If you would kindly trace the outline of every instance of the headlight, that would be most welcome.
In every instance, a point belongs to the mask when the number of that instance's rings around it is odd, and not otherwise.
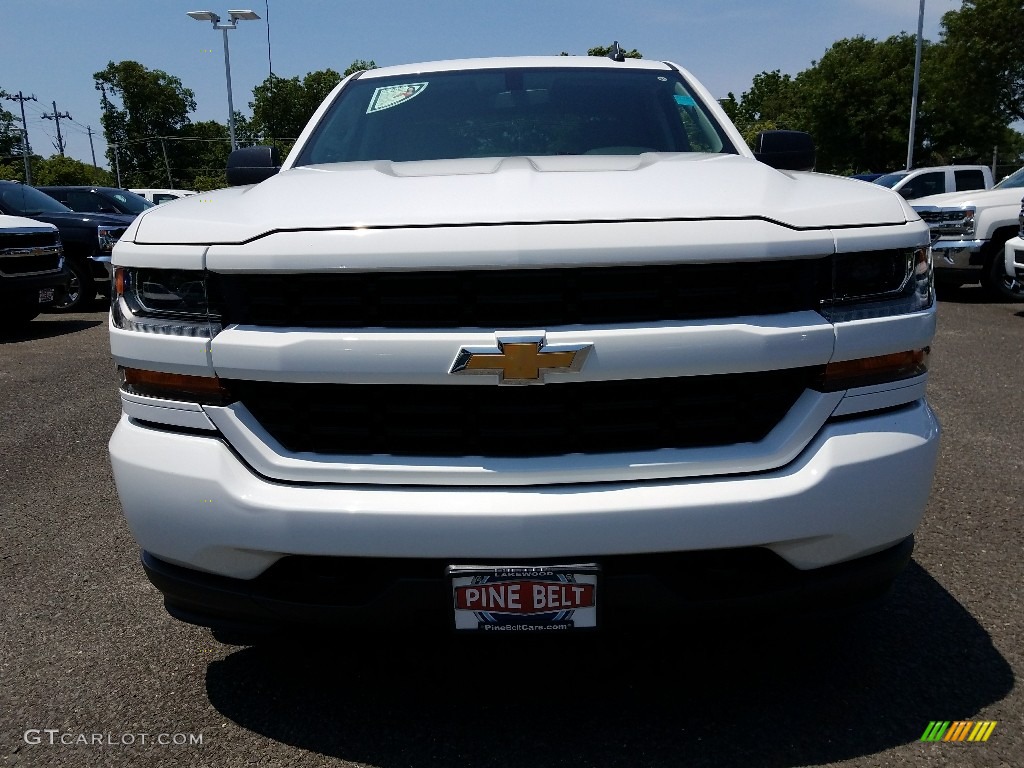
[[[928,309],[934,302],[933,272],[930,248],[922,247],[916,249],[875,251],[836,255],[833,259],[832,284],[832,298],[823,303],[821,312],[831,323],[903,314]]]
[[[99,248],[101,252],[106,253],[112,252],[114,246],[118,241],[126,228],[122,226],[107,226],[99,225],[97,229]]]
[[[206,273],[202,271],[153,269],[116,267],[114,271],[112,298],[112,318],[114,326],[120,329],[171,335],[212,338],[221,330],[220,316],[216,307],[212,305],[208,292]]]
[[[954,213],[948,214],[948,227],[948,231],[967,237],[973,237],[975,232],[975,224],[976,208],[965,208],[960,213],[959,217]],[[943,232],[947,231],[945,226]]]
[[[933,241],[940,238],[972,238],[975,233],[976,208],[972,206],[948,208],[922,207],[916,209],[920,216],[930,227]]]

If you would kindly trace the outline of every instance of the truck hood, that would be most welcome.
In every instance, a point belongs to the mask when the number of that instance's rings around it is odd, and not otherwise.
[[[818,174],[782,172],[749,158],[735,155],[673,154],[648,153],[643,155],[486,158],[408,162],[379,161],[290,168],[258,185],[204,193],[144,212],[124,237],[141,244],[236,244],[277,231],[486,225],[510,223],[736,219],[766,219],[794,229],[823,229],[864,225],[903,224],[917,216],[895,192],[858,181]]]
[[[987,190],[978,190],[949,193],[929,196],[916,199],[910,202],[914,208],[931,207],[958,207],[968,205],[976,205],[980,206],[993,205],[1020,204],[1024,193],[1024,188],[1015,187],[995,188]]]
[[[0,214],[0,230],[10,229],[33,230],[52,230],[56,228],[53,225],[33,219],[24,217]]]
[[[136,217],[131,214],[60,212],[46,212],[32,215],[32,218],[61,227],[68,226],[77,227],[94,226],[102,226],[125,227],[132,223]]]

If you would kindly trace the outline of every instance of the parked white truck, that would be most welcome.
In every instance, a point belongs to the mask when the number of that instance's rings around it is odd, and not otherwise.
[[[454,61],[376,69],[348,77],[324,101],[282,165],[268,147],[238,150],[229,161],[229,187],[144,212],[117,244],[109,339],[120,373],[123,414],[109,446],[124,513],[171,615],[224,633],[356,623],[418,629],[431,622],[468,632],[556,632],[738,612],[842,605],[881,594],[910,557],[913,535],[929,495],[940,429],[925,399],[928,351],[936,327],[928,228],[902,199],[879,187],[810,172],[814,149],[807,134],[768,133],[753,154],[708,91],[671,62],[556,57]]]
[[[27,218],[0,214],[0,335],[13,330],[18,331],[44,309],[53,305],[54,301],[62,299],[67,288],[68,274],[64,267],[63,248],[58,230],[54,225]]]
[[[911,200],[938,194],[989,189],[994,186],[992,172],[988,167],[980,165],[958,165],[956,166],[939,166],[920,168],[886,174],[874,179],[873,183],[890,188],[906,199]]]
[[[1004,267],[1008,276],[1012,276],[1018,283],[1024,283],[1024,200],[1019,216],[1019,234],[1007,242],[1004,251]]]
[[[1024,167],[1001,181],[992,190],[937,195],[914,200],[912,205],[931,228],[936,281],[951,287],[978,282],[996,298],[1006,301],[1024,301],[1024,287],[1015,274],[1006,272],[1004,257],[1004,245],[1019,232],[1018,216],[1024,191]]]

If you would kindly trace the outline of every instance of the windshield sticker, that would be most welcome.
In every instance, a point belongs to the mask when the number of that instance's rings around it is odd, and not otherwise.
[[[370,114],[382,111],[407,102],[424,91],[429,83],[423,82],[382,87],[376,89],[371,98],[366,114]]]
[[[689,96],[679,95],[675,95],[674,98],[677,105],[687,107],[695,107],[696,103],[694,99]]]

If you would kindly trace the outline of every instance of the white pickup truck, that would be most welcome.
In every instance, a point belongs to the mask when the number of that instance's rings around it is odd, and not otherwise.
[[[995,298],[1005,301],[1024,301],[1024,286],[1015,273],[1005,270],[1004,247],[1008,240],[1018,234],[1018,216],[1024,191],[1024,167],[1002,180],[993,189],[930,196],[914,200],[912,205],[931,228],[936,279],[940,284],[955,287],[968,283],[979,283]]]
[[[67,287],[68,275],[64,267],[63,249],[59,232],[55,226],[28,218],[0,214],[0,335],[20,329],[56,300],[62,299]]]
[[[873,183],[890,188],[909,200],[939,194],[990,189],[994,184],[991,170],[987,166],[977,165],[959,165],[955,166],[939,166],[920,168],[886,174],[874,179]]]
[[[357,625],[419,630],[432,623],[466,632],[560,632],[785,608],[831,608],[882,594],[911,555],[913,533],[929,497],[940,429],[925,399],[928,351],[936,327],[928,228],[902,199],[879,187],[810,172],[814,147],[806,133],[767,133],[753,153],[708,91],[672,62],[547,57],[452,61],[376,69],[348,77],[324,101],[282,165],[268,147],[237,150],[228,162],[231,187],[151,209],[138,218],[116,246],[110,344],[120,372],[123,413],[109,446],[123,511],[170,614],[222,633]]]
[[[1019,234],[1007,242],[1004,249],[1004,266],[1007,276],[1013,278],[1020,284],[1024,284],[1024,200],[1018,218],[1019,224]]]

